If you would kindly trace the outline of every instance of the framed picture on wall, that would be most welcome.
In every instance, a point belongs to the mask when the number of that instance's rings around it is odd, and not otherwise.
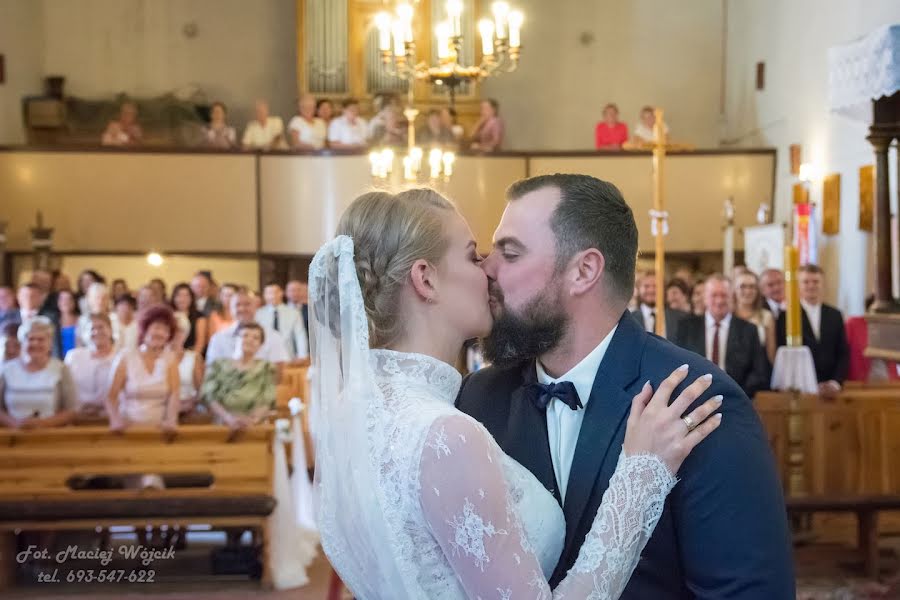
[[[823,211],[822,228],[824,234],[829,235],[835,235],[839,233],[840,217],[840,186],[841,178],[840,174],[834,173],[826,176],[823,181],[823,194],[822,207]]]
[[[859,230],[871,232],[873,230],[874,210],[874,165],[867,165],[859,168]]]

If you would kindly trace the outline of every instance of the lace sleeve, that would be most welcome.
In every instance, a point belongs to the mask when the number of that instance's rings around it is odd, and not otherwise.
[[[647,456],[621,457],[587,539],[573,568],[555,592],[551,592],[512,503],[501,465],[501,452],[488,433],[465,417],[454,415],[436,420],[427,436],[420,464],[420,498],[426,520],[469,598],[508,600],[513,598],[614,600],[619,597],[628,581],[642,551],[662,512],[665,498],[676,480],[658,458]]]

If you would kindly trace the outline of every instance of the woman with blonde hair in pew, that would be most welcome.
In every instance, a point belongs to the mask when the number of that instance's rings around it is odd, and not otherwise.
[[[54,341],[54,327],[51,320],[43,316],[37,316],[27,321],[19,327],[17,336],[22,348],[20,356],[4,364],[0,373],[0,423],[5,427],[27,429],[64,426],[74,419],[77,402],[76,390],[69,370],[62,362],[51,355]]]
[[[104,313],[90,315],[91,328],[90,333],[90,341],[88,347],[73,348],[65,357],[65,363],[70,370],[79,395],[78,416],[86,418],[106,418],[106,400],[111,381],[113,365],[116,357],[115,345],[112,336],[112,326],[108,315]]]

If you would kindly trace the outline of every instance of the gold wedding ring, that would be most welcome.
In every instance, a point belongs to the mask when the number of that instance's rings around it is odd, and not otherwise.
[[[688,415],[682,418],[682,420],[686,426],[689,433],[694,430],[697,426],[692,417]]]

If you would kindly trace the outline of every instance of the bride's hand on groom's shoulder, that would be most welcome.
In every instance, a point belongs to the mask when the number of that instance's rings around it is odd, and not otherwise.
[[[711,416],[722,405],[721,395],[711,398],[688,414],[684,415],[688,408],[705,392],[712,382],[712,375],[701,376],[683,390],[673,402],[669,402],[675,389],[687,377],[688,365],[682,365],[661,383],[655,393],[648,381],[633,400],[623,447],[626,455],[654,454],[665,463],[672,473],[676,473],[684,460],[696,446],[721,424],[722,417],[721,413]]]

